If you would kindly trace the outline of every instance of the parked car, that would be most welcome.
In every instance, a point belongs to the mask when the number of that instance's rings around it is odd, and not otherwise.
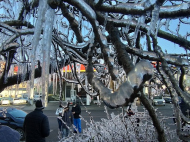
[[[1,99],[1,105],[7,105],[11,104],[11,98],[5,97]]]
[[[172,103],[172,101],[171,97],[163,97],[163,98],[165,101],[165,103]]]
[[[29,100],[28,95],[29,94],[25,93],[20,95],[23,97],[20,97],[24,100],[26,100],[26,104]]]
[[[157,105],[164,105],[165,107],[165,101],[162,96],[154,96],[152,101],[152,105],[156,106]]]
[[[27,103],[27,100],[26,100],[22,98],[14,98],[12,102],[12,104],[22,104]]]
[[[23,126],[24,120],[27,114],[26,112],[19,109],[10,107],[11,108],[0,108],[0,121],[1,125],[5,125],[10,127],[16,130],[20,133],[20,139],[22,142],[25,138],[25,134],[23,130]],[[7,111],[2,111],[5,109]]]
[[[19,99],[22,99],[24,103],[28,103],[29,101],[28,97],[23,97]]]

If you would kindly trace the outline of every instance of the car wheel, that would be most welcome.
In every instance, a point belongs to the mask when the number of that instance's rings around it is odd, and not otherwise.
[[[24,131],[20,128],[17,128],[19,129],[15,129],[19,132],[20,136],[20,140],[22,141],[25,140],[25,135]]]

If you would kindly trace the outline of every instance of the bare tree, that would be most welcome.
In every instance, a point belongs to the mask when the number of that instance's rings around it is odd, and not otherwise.
[[[30,80],[31,92],[31,97],[33,93],[34,78],[43,77],[43,101],[47,102],[48,73],[58,72],[59,76],[69,82],[73,82],[82,86],[89,95],[94,96],[98,93],[105,104],[111,108],[115,108],[126,105],[134,101],[135,97],[139,97],[151,116],[154,125],[158,133],[158,141],[166,141],[164,129],[161,126],[156,116],[154,109],[142,91],[145,86],[145,82],[150,80],[153,82],[160,80],[160,84],[166,86],[168,91],[172,98],[175,109],[175,114],[177,122],[177,133],[180,139],[187,140],[186,134],[182,133],[181,128],[181,117],[186,123],[190,120],[182,113],[178,104],[175,98],[180,95],[184,101],[185,105],[189,108],[190,104],[190,94],[185,90],[184,80],[184,76],[188,73],[190,41],[190,34],[188,30],[190,22],[189,20],[190,12],[190,2],[183,0],[179,1],[169,0],[75,0],[17,0],[12,1],[8,0],[0,1],[0,20],[0,35],[1,39],[0,46],[1,63],[5,65],[1,72],[0,85],[0,92],[7,87],[25,81]],[[174,54],[170,54],[162,50],[166,48],[171,49],[175,47],[164,46],[160,43],[167,41],[172,42],[178,48],[184,50],[184,54],[178,53]],[[68,65],[73,65],[72,76],[72,80],[61,74],[60,69]],[[76,70],[76,64],[84,64],[87,69],[83,77]],[[19,71],[17,75],[12,74],[12,68],[15,64],[19,67]],[[156,68],[152,69],[151,61],[157,62]],[[177,72],[180,76],[178,80],[173,76]],[[110,88],[110,82],[114,82],[115,88]],[[62,92],[60,92],[60,100],[62,97]],[[185,26],[186,31],[182,30]]]

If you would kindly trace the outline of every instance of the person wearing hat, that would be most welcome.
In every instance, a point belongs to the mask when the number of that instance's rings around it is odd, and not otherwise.
[[[50,132],[49,123],[49,121],[46,115],[44,115],[42,110],[44,109],[43,105],[41,100],[37,100],[35,106],[36,106],[35,110],[26,115],[23,127],[26,137],[26,142],[46,142],[45,137],[49,136]]]
[[[69,127],[71,127],[73,123],[73,115],[71,111],[69,110],[69,106],[68,102],[64,102],[66,101],[62,102],[63,111],[62,118],[63,121],[62,126],[62,133],[63,135],[62,136],[63,138],[68,136],[70,133]]]

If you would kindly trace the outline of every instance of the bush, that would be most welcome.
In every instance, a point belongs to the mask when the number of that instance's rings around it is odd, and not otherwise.
[[[49,94],[48,97],[48,101],[59,101],[59,96],[51,94]]]

